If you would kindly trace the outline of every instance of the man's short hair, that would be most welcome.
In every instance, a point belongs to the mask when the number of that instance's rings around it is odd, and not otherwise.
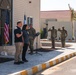
[[[54,28],[54,26],[51,27]]]
[[[18,20],[17,25],[22,22],[20,20],[19,22]]]
[[[32,24],[29,25],[32,26]]]
[[[62,28],[64,28],[63,26]]]

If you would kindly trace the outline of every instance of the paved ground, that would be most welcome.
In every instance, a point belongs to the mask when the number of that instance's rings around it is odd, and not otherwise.
[[[31,55],[30,56],[27,52],[27,58],[29,61],[29,62],[19,65],[14,65],[13,63],[14,61],[3,63],[0,64],[0,75],[6,75],[16,72],[26,69],[30,68],[36,65],[40,64],[44,62],[49,62],[47,61],[53,60],[57,58],[61,57],[65,55],[67,55],[71,53],[76,52],[76,48],[74,47],[76,47],[76,43],[68,43],[72,45],[71,47],[63,48],[61,50],[61,48],[58,50],[56,50],[48,52],[38,52],[42,54],[42,56],[37,54]]]
[[[76,75],[76,56],[66,61],[55,66],[45,70],[42,72],[35,74],[36,75]]]

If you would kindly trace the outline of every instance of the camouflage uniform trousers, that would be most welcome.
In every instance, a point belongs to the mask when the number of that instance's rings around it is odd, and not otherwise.
[[[33,47],[34,41],[33,39],[29,39],[30,44],[29,47],[32,54],[34,49]]]
[[[61,38],[62,47],[65,47],[65,39],[63,38]]]
[[[52,48],[55,48],[55,38],[53,38],[51,39],[52,43]]]

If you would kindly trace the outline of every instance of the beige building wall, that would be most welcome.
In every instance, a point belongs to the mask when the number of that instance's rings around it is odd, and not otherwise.
[[[26,0],[13,0],[13,22],[14,28],[17,24],[16,25],[17,21],[21,20],[23,23],[24,18],[24,14],[26,9],[25,7],[26,3]]]
[[[32,17],[33,18],[33,26],[36,29],[36,32],[40,32],[40,0],[14,0],[13,3],[14,4],[13,7],[14,9],[13,9],[13,14],[14,16],[13,17],[15,18],[13,20],[14,21],[14,26],[16,26],[16,23],[18,20],[21,20],[22,22],[24,21],[24,15],[26,15],[26,17]],[[34,49],[36,46],[35,46],[36,44],[35,43],[36,41],[34,42]],[[31,1],[31,3],[28,2]],[[40,38],[38,38],[40,40]],[[39,43],[39,42],[38,42]],[[38,44],[39,45],[39,44]]]
[[[33,19],[33,27],[38,31],[40,31],[40,0],[35,1],[37,0],[30,0],[32,2],[30,3],[29,4],[29,0],[17,0],[13,0],[13,5],[14,3],[13,8],[14,8],[13,11],[13,16],[14,14],[13,18],[15,18],[13,20],[14,24],[13,22],[14,26],[16,26],[16,22],[20,20],[23,22],[24,20],[24,15],[26,15],[26,17],[32,17]]]
[[[42,29],[46,27],[46,19],[40,19],[40,28]]]

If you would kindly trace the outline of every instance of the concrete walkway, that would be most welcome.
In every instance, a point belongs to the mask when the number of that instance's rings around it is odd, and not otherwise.
[[[26,55],[29,62],[22,64],[18,65],[14,65],[13,63],[14,61],[4,63],[0,63],[0,75],[7,75],[17,72],[28,69],[32,68],[34,66],[41,64],[45,62],[48,62],[54,60],[63,56],[64,56],[68,55],[72,53],[76,53],[76,43],[67,43],[73,46],[65,48],[60,48],[60,49],[48,52],[38,52],[43,55],[42,56],[37,54],[31,55],[30,56],[27,52],[27,55]],[[19,75],[21,74],[17,74],[15,75]],[[33,74],[28,74],[31,75]]]

